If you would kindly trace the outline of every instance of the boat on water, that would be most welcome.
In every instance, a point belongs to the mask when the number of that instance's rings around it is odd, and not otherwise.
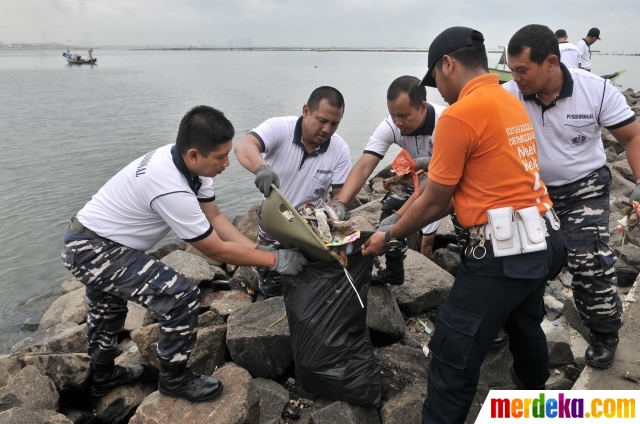
[[[498,46],[503,48],[502,54],[496,66],[492,68],[488,68],[490,73],[498,75],[500,84],[502,84],[512,80],[513,78],[512,74],[510,70],[507,65],[506,54],[506,47],[502,46]],[[615,80],[623,74],[627,70],[625,69],[609,74],[601,75],[602,78],[607,79],[611,81],[611,83],[615,85]]]
[[[77,54],[71,54],[68,48],[66,53],[64,52],[62,53],[63,57],[67,60],[68,64],[79,65],[89,64],[90,65],[97,65],[97,58],[92,57],[92,48],[88,49],[89,59],[83,59],[81,55]]]

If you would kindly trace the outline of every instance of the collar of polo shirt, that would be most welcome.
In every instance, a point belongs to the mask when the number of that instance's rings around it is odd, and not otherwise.
[[[547,106],[538,98],[536,94],[524,95],[526,94],[522,94],[523,100],[533,101],[543,109],[543,111],[551,108],[555,106],[557,101],[563,98],[567,98],[572,96],[574,83],[571,74],[566,66],[561,62],[559,63],[563,76],[563,83],[560,91],[556,99]]]
[[[180,172],[186,179],[192,191],[197,195],[199,190],[202,185],[202,182],[199,176],[196,176],[192,178],[190,172],[187,167],[176,145],[171,146],[171,153],[173,162],[176,167]]]

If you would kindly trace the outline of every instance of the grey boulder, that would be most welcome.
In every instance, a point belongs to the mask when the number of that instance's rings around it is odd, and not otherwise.
[[[370,287],[367,300],[367,322],[373,346],[382,346],[394,343],[402,338],[405,332],[405,324],[402,315],[393,295],[388,285]]]
[[[84,290],[74,290],[56,299],[45,313],[40,320],[39,329],[46,329],[65,322],[72,322],[76,324],[81,324],[87,321],[87,305]]]
[[[345,424],[381,424],[381,419],[377,409],[354,405],[341,401],[336,401],[321,409],[312,411],[313,424],[334,424],[338,423]]]
[[[374,349],[374,354],[380,366],[383,379],[383,385],[386,395],[390,396],[401,391],[406,387],[418,384],[426,385],[428,369],[430,359],[426,357],[421,349],[417,349],[399,344]]]
[[[387,402],[380,410],[381,420],[382,424],[422,424],[422,406],[426,398],[426,384],[417,384],[410,386],[391,396]]]
[[[19,342],[11,348],[11,354],[24,353],[85,353],[87,349],[86,334],[86,328],[85,324],[80,325],[70,322],[66,322],[43,330],[39,330],[33,333],[28,337]]]
[[[172,268],[177,272],[183,275],[193,281],[197,285],[204,281],[210,281],[214,279],[214,274],[206,260],[199,256],[179,250],[177,250],[162,258],[161,262]]]
[[[31,365],[37,368],[39,372],[49,377],[54,383],[58,391],[60,391],[71,388],[82,388],[88,380],[90,376],[90,366],[89,356],[85,353],[70,353],[68,354],[26,355],[20,358],[25,365]]]
[[[289,401],[289,393],[286,389],[276,382],[271,380],[260,378],[256,378],[254,381],[258,391],[260,399],[260,424],[275,424],[283,422],[281,418],[281,413]]]
[[[19,372],[15,376],[11,378],[6,386],[0,389],[0,412],[8,410],[15,407],[19,407],[31,410],[52,410],[57,411],[59,404],[59,394],[53,381],[48,377],[43,375],[33,366],[26,366]]]
[[[95,414],[102,422],[111,423],[117,423],[121,422],[131,414],[144,400],[148,396],[157,390],[156,384],[147,382],[142,382],[137,384],[117,387],[95,401],[94,406]]]

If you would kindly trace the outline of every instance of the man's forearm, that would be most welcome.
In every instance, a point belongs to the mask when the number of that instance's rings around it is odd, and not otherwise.
[[[359,192],[377,165],[381,160],[377,157],[368,153],[364,153],[362,157],[358,160],[349,173],[344,185],[340,191],[334,198],[339,200],[346,204],[350,202]]]
[[[212,225],[221,240],[226,241],[237,243],[248,247],[253,248],[256,246],[256,242],[252,241],[238,230],[233,225],[224,215],[220,214],[212,221]]]

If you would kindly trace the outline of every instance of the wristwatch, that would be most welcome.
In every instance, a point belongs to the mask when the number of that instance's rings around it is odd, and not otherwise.
[[[386,244],[390,249],[394,249],[399,247],[403,245],[403,240],[401,239],[391,237],[390,233],[390,229],[389,231],[385,232],[385,237],[384,239]]]

